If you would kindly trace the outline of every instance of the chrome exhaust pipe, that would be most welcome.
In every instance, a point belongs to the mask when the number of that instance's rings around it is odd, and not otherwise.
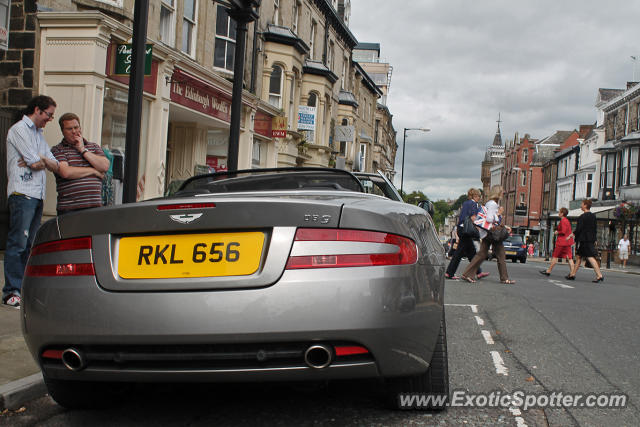
[[[310,346],[305,352],[304,359],[306,364],[310,367],[316,369],[322,369],[328,367],[332,363],[333,359],[333,353],[330,347],[320,344]]]
[[[62,356],[62,361],[65,367],[72,371],[80,371],[86,367],[86,362],[84,357],[81,351],[74,348],[68,348],[63,351]]]

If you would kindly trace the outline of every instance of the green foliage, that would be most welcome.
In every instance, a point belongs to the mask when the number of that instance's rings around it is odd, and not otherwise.
[[[421,200],[429,200],[429,199],[423,192],[419,191],[412,191],[411,193],[407,194],[403,192],[402,196],[404,201],[411,204],[417,205],[417,203]]]
[[[452,206],[452,210],[456,210],[460,208],[463,203],[467,200],[467,195],[462,193],[456,201]]]

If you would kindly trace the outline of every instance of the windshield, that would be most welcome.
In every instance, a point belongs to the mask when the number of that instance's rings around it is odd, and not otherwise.
[[[516,235],[512,235],[514,236],[509,236],[506,240],[506,241],[516,245],[520,245],[523,244],[523,240],[522,236]]]

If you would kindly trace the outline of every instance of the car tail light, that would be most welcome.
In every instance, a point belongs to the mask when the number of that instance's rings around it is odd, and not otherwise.
[[[414,264],[417,260],[417,247],[414,241],[408,238],[393,234],[369,231],[344,229],[315,229],[303,228],[297,230],[291,255],[287,263],[286,269],[332,268]]]
[[[94,263],[72,263],[50,264],[30,264],[26,267],[25,275],[34,277],[55,276],[76,276],[95,275]],[[68,239],[53,242],[49,242],[38,245],[33,248],[31,252],[31,256],[49,253],[78,250],[90,250],[92,247],[92,242],[90,237],[84,237],[80,238]]]
[[[522,250],[523,249],[526,249],[526,245],[522,244],[524,245],[521,245]]]
[[[31,250],[31,255],[37,255],[41,254],[54,252],[76,250],[87,249],[91,249],[91,237],[83,237],[81,238],[68,239],[57,241],[49,242],[37,245]]]

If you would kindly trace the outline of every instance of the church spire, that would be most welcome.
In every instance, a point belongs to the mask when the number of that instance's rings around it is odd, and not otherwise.
[[[493,145],[494,146],[502,146],[502,141],[500,127],[500,123],[502,122],[500,118],[500,112],[497,121],[498,125],[496,133],[494,138]]]

